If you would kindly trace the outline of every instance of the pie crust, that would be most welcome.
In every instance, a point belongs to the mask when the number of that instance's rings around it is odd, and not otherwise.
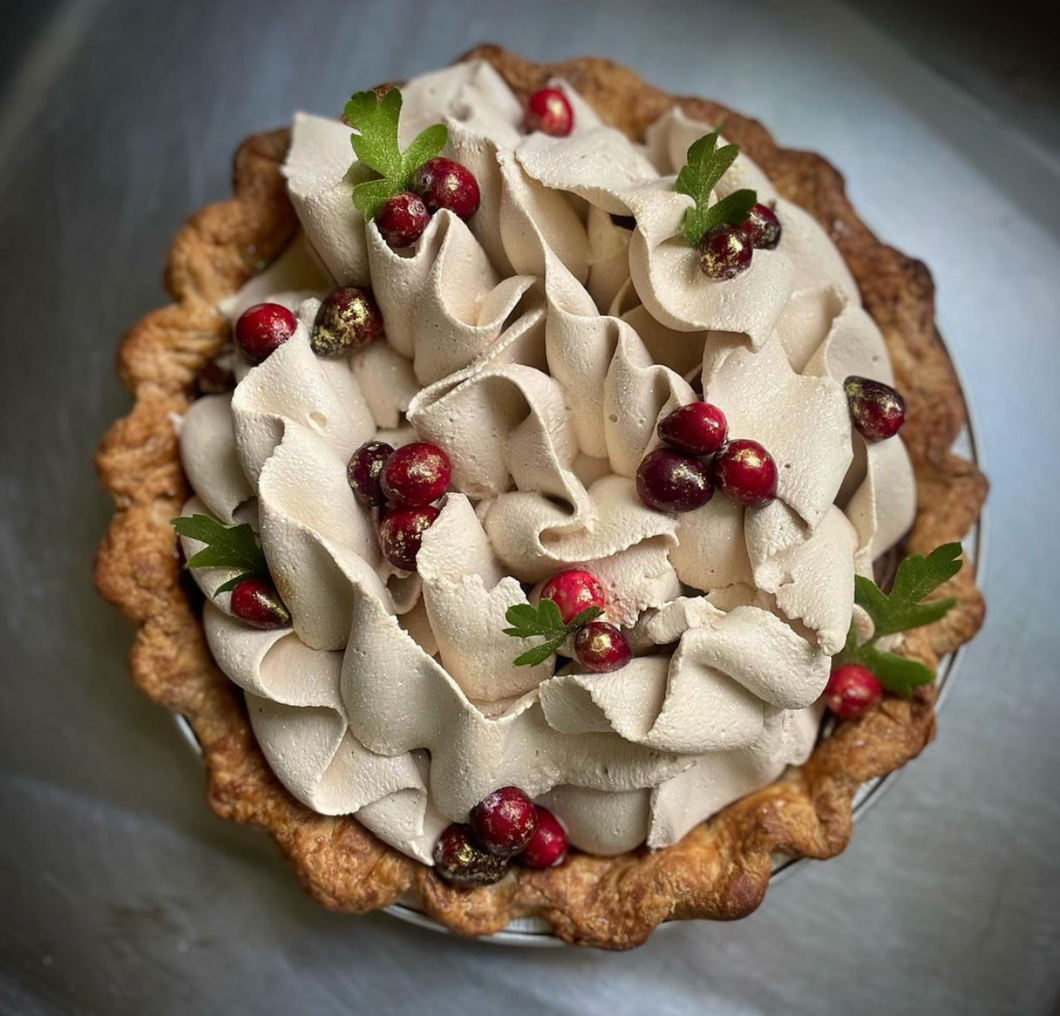
[[[734,803],[669,848],[605,858],[576,853],[555,870],[519,869],[495,886],[467,889],[447,885],[433,871],[381,842],[350,817],[322,817],[297,802],[273,775],[253,737],[241,692],[216,666],[205,643],[196,595],[183,575],[170,522],[189,495],[170,415],[182,413],[194,397],[199,372],[228,340],[228,327],[214,306],[282,251],[299,227],[280,172],[290,136],[286,129],[251,136],[236,151],[232,198],[196,212],[178,234],[170,248],[164,281],[175,302],[142,318],[121,341],[117,367],[136,404],[109,429],[98,451],[96,467],[117,508],[95,563],[96,586],[138,626],[130,660],[134,680],[151,698],[191,721],[208,769],[208,800],[218,815],[267,830],[291,860],[304,886],[326,907],[361,914],[411,897],[429,915],[458,933],[480,936],[502,930],[515,916],[543,916],[563,941],[613,949],[636,947],[664,920],[701,918],[734,919],[752,912],[764,898],[774,853],[822,859],[841,853],[851,834],[851,800],[861,782],[889,773],[917,755],[934,735],[935,688],[923,687],[909,700],[887,697],[859,721],[841,723],[803,766]],[[923,264],[878,241],[854,213],[839,173],[819,155],[778,147],[762,125],[710,101],[666,94],[609,59],[580,58],[555,64],[529,62],[494,45],[483,45],[460,59],[487,58],[521,99],[553,76],[564,77],[610,123],[634,137],[676,103],[691,117],[719,125],[770,177],[780,193],[815,215],[836,242],[860,286],[865,306],[883,332],[909,412],[903,435],[915,468],[919,511],[905,549],[923,553],[966,534],[979,515],[988,484],[974,464],[953,453],[952,446],[967,418],[957,376],[935,328],[932,278]],[[984,602],[968,566],[943,590],[959,602],[942,622],[909,633],[901,651],[931,665],[975,635],[984,618]]]

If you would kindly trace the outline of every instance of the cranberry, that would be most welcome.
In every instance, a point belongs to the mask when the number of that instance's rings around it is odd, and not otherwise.
[[[598,579],[588,571],[577,569],[569,569],[556,574],[546,582],[541,591],[541,599],[550,599],[557,604],[564,624],[568,623],[580,612],[590,607],[603,607],[605,602],[603,589]]]
[[[845,719],[857,718],[862,715],[882,697],[882,686],[878,679],[866,668],[858,664],[850,663],[839,666],[832,671],[824,693],[825,701],[829,709],[839,717]]]
[[[709,277],[716,280],[731,280],[750,266],[753,252],[753,247],[749,239],[740,227],[726,223],[716,225],[706,232],[699,245],[701,270]]]
[[[241,314],[235,325],[235,340],[251,364],[260,364],[293,335],[297,325],[296,317],[286,308],[276,303],[261,303],[250,307]]]
[[[754,249],[774,249],[780,241],[782,228],[773,208],[761,203],[756,203],[751,209],[747,218],[740,224],[740,228],[750,240]]]
[[[719,451],[714,461],[714,479],[723,493],[735,501],[750,507],[762,507],[775,500],[777,489],[777,467],[772,457],[760,443],[747,439],[737,439],[730,442]]]
[[[262,578],[251,577],[243,580],[233,588],[231,598],[231,608],[236,617],[255,628],[264,629],[273,629],[287,627],[291,622],[290,613],[280,599],[272,583]]]
[[[675,449],[694,455],[712,455],[726,442],[727,422],[722,411],[714,405],[704,402],[694,402],[675,409],[659,423],[657,432],[661,439]]]
[[[423,200],[428,210],[432,214],[442,208],[448,209],[462,219],[467,220],[478,208],[480,199],[479,186],[474,176],[464,165],[442,157],[436,157],[426,161],[415,173],[412,188]]]
[[[666,512],[684,512],[700,508],[709,501],[713,493],[713,486],[708,469],[696,459],[664,449],[658,449],[645,457],[638,468],[636,479],[637,492],[644,504],[653,509]]]
[[[534,831],[518,859],[525,865],[535,869],[543,869],[557,866],[562,863],[566,856],[568,848],[568,838],[565,830],[558,820],[548,809],[538,806],[536,810],[537,821]]]
[[[401,507],[412,507],[426,505],[438,499],[447,489],[451,476],[450,462],[445,452],[435,444],[424,442],[413,442],[394,451],[384,464],[379,477],[382,493],[394,504]]]
[[[540,88],[529,97],[524,122],[526,131],[540,131],[556,137],[564,137],[570,135],[573,125],[573,111],[568,99],[562,90],[555,88]]]
[[[408,571],[414,571],[423,533],[432,525],[439,515],[439,510],[431,505],[409,508],[401,508],[388,512],[380,523],[379,532],[381,551],[386,560],[396,567]]]
[[[845,380],[844,385],[853,424],[867,442],[872,443],[894,436],[905,423],[905,402],[903,396],[893,388],[881,382],[858,376],[850,376]]]
[[[366,346],[378,336],[383,326],[382,316],[370,292],[357,286],[342,286],[332,291],[321,304],[314,322],[310,342],[313,352],[322,357],[334,357],[353,352]]]
[[[430,220],[430,215],[421,197],[409,191],[405,191],[395,195],[387,200],[375,219],[376,225],[387,244],[394,249],[406,248],[416,242],[425,230]]]
[[[520,852],[527,845],[537,822],[535,806],[523,791],[511,785],[491,792],[472,809],[470,816],[471,827],[477,840],[485,850],[500,857],[509,858]]]
[[[575,655],[579,663],[588,670],[597,673],[609,672],[622,668],[629,662],[631,651],[627,641],[620,629],[610,623],[599,621],[591,621],[578,630],[574,639],[574,647]]]
[[[378,507],[384,504],[386,499],[382,491],[379,479],[384,462],[394,451],[391,445],[381,441],[369,441],[364,444],[351,456],[347,468],[347,479],[356,499],[365,507]]]
[[[493,884],[503,878],[509,869],[507,860],[484,850],[474,842],[466,825],[452,824],[444,830],[433,848],[433,855],[436,873],[447,882],[463,886],[480,886]]]

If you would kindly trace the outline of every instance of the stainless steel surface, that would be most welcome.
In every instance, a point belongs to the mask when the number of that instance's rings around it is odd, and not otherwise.
[[[6,2],[0,55],[0,275],[6,332],[0,341],[3,429],[0,463],[0,585],[4,601],[0,737],[0,1012],[25,1014],[140,1013],[636,1013],[1055,1013],[1060,982],[1060,809],[1055,788],[1060,759],[1060,627],[1052,616],[1060,557],[1056,531],[1060,301],[1058,290],[1060,151],[998,112],[1015,101],[1003,78],[974,95],[911,56],[904,43],[835,3],[613,1],[605,5],[376,2],[240,2],[111,0],[19,5]],[[286,120],[294,107],[333,112],[353,87],[434,67],[484,37],[540,58],[595,51],[626,61],[669,89],[715,96],[762,118],[784,142],[825,152],[846,174],[854,201],[888,239],[932,265],[943,319],[982,428],[983,457],[994,484],[985,576],[991,619],[966,656],[933,744],[861,825],[845,855],[776,886],[759,912],[739,924],[681,926],[623,958],[576,950],[510,950],[432,934],[383,917],[328,915],[305,898],[264,836],[216,820],[203,805],[201,767],[174,735],[168,717],[133,690],[124,671],[130,631],[88,585],[92,548],[110,513],[88,464],[100,432],[129,405],[112,372],[114,341],[127,325],[162,300],[160,254],[187,211],[226,194],[230,149],[244,133]],[[1056,121],[1054,97],[1039,93],[1040,115]],[[910,3],[910,37],[921,23]]]

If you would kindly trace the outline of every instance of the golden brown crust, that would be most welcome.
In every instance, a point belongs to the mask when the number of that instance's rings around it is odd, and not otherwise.
[[[383,907],[411,892],[430,915],[458,932],[475,935],[498,931],[517,915],[542,914],[563,940],[619,950],[640,944],[663,919],[736,918],[753,911],[765,894],[774,852],[825,859],[841,852],[851,835],[851,797],[863,781],[890,772],[917,755],[934,734],[934,688],[923,688],[910,700],[888,698],[859,721],[841,724],[800,769],[735,803],[667,850],[638,850],[613,859],[576,854],[561,868],[535,873],[522,868],[494,887],[461,890],[442,883],[431,870],[383,844],[352,819],[319,816],[295,801],[272,774],[252,735],[239,692],[215,666],[183,584],[170,523],[188,493],[168,415],[187,408],[198,372],[225,340],[225,326],[213,306],[285,247],[298,226],[278,171],[288,143],[286,130],[254,136],[241,146],[235,160],[234,198],[199,211],[178,234],[170,252],[165,282],[177,302],[144,318],[123,338],[118,371],[136,399],[131,413],[113,425],[99,449],[96,465],[118,509],[96,559],[96,584],[138,627],[130,663],[135,680],[152,698],[191,720],[208,766],[210,803],[220,815],[267,829],[291,859],[306,888],[327,907],[356,913]],[[987,489],[979,469],[950,450],[965,422],[965,408],[955,373],[935,330],[932,281],[926,267],[876,240],[853,212],[837,171],[818,155],[779,148],[760,124],[705,100],[668,96],[611,61],[585,57],[550,66],[526,61],[495,46],[481,46],[463,57],[488,59],[523,97],[554,74],[564,77],[609,121],[635,137],[676,102],[695,118],[716,123],[763,167],[783,194],[817,216],[838,244],[861,288],[865,305],[882,329],[910,412],[903,434],[916,469],[919,489],[918,516],[907,545],[920,552],[962,536],[977,517]],[[903,651],[931,663],[975,634],[985,610],[970,567],[949,584],[960,605],[941,623],[910,634]]]

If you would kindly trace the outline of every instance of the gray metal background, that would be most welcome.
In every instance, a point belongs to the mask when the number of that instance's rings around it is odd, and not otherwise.
[[[1060,105],[1041,21],[1021,21],[1019,48],[1004,50],[999,22],[949,24],[931,4],[730,2],[488,3],[218,1],[5,3],[0,48],[0,413],[0,654],[0,1011],[7,1013],[607,1013],[1055,1013],[1060,982],[1060,817],[1056,789],[1060,747],[1057,496],[1060,339]],[[740,924],[681,926],[629,956],[487,947],[413,928],[386,917],[331,916],[306,900],[266,838],[215,819],[202,802],[202,771],[165,714],[133,690],[124,671],[129,629],[90,589],[92,549],[110,514],[88,463],[102,430],[129,405],[111,369],[119,333],[165,297],[158,281],[163,250],[188,210],[226,195],[230,150],[245,133],[284,122],[295,107],[334,112],[352,88],[438,66],[479,39],[494,39],[539,59],[591,52],[617,57],[669,89],[711,95],[761,117],[783,142],[823,151],[846,172],[854,202],[886,238],[929,262],[938,281],[940,318],[967,380],[994,486],[984,574],[991,618],[964,660],[934,744],[862,824],[843,858],[810,867],[775,888],[760,911]]]

